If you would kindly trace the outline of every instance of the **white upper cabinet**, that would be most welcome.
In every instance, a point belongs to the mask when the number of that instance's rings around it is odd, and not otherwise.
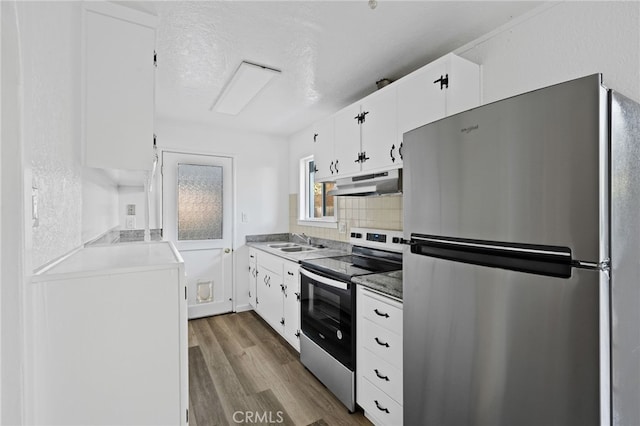
[[[332,116],[313,125],[308,135],[313,141],[313,147],[315,171],[315,180],[330,180],[335,173],[334,142],[334,121]]]
[[[360,171],[359,155],[361,151],[360,136],[360,125],[357,118],[360,114],[360,104],[356,103],[345,108],[335,114],[335,130],[334,155],[335,159],[334,164],[337,163],[337,172],[332,176],[337,177],[353,174]]]
[[[402,139],[404,133],[431,122],[462,111],[478,106],[480,102],[480,83],[479,66],[453,54],[448,54],[401,79],[395,83],[397,88],[397,113],[398,121],[396,147],[402,146]]]
[[[375,93],[363,99],[361,109],[362,118],[361,129],[361,143],[362,159],[361,163],[363,171],[375,171],[381,169],[388,169],[398,164],[392,154],[392,150],[397,132],[396,103],[396,91],[394,87],[390,86]]]
[[[332,181],[338,178],[356,175],[362,172],[374,172],[402,167],[403,134],[425,124],[480,105],[480,73],[478,65],[452,54],[448,54],[353,104],[341,110],[325,121],[334,124],[333,143],[329,143],[325,140],[315,144],[314,154],[317,169],[315,181]],[[317,138],[321,138],[321,132],[316,130]]]
[[[122,6],[105,2],[87,2],[83,9],[84,36],[83,51],[83,92],[85,165],[92,167],[133,170],[150,170],[153,164],[154,96],[156,17]]]

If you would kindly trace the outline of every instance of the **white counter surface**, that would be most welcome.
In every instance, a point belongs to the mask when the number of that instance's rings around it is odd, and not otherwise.
[[[184,262],[171,242],[165,241],[157,242],[140,242],[98,246],[91,246],[78,249],[39,271],[33,277],[33,281],[42,281],[69,275],[95,273],[110,271],[120,271],[152,267],[173,266]]]

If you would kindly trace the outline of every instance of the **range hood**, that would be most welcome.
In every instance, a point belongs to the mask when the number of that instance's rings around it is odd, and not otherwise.
[[[337,180],[334,188],[326,193],[330,196],[374,196],[381,195],[398,194],[402,192],[402,173],[401,169],[394,169],[394,170],[351,177]]]

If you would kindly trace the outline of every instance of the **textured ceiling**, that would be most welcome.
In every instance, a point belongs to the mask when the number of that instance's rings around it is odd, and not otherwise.
[[[427,1],[403,1],[379,0],[375,11],[369,8],[366,0],[354,1],[270,1],[126,2],[130,6],[156,14],[159,18],[157,45],[158,56],[156,110],[159,117],[199,122],[272,134],[289,135],[363,97],[375,90],[375,82],[382,78],[396,79],[469,42],[541,4],[537,2]],[[282,70],[281,74],[236,117],[210,111],[210,107],[242,60],[253,62]]]

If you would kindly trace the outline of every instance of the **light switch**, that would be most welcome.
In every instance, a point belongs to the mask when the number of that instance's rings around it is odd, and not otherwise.
[[[248,223],[248,216],[246,212],[242,212],[241,215],[241,222],[244,223]]]
[[[127,215],[131,215],[135,216],[136,214],[136,205],[134,204],[128,204],[127,207]]]

